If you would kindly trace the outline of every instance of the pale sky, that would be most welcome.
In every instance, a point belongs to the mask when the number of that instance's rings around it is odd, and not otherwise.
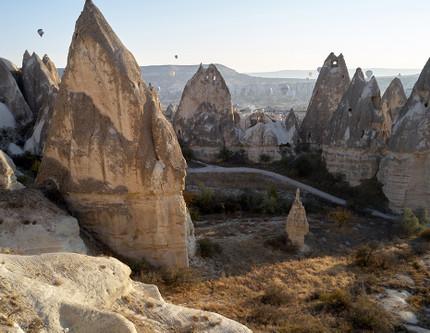
[[[256,72],[289,69],[316,69],[331,51],[344,54],[348,67],[417,68],[421,69],[430,56],[429,26],[430,1],[424,0],[212,0],[93,0],[103,13],[119,37],[136,58],[140,65],[173,64],[221,63],[242,72]],[[41,55],[47,53],[59,67],[64,67],[75,23],[84,4],[84,0],[0,0],[0,28],[2,32],[0,39],[0,57],[5,57],[20,65],[24,50],[35,51]],[[36,32],[39,27],[45,29],[45,35],[41,39]],[[174,54],[179,54],[179,59],[175,61]]]

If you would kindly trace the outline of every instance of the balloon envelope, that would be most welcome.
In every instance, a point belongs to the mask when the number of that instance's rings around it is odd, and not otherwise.
[[[41,38],[42,36],[43,38],[44,32],[44,30],[42,29],[38,29],[37,32]]]

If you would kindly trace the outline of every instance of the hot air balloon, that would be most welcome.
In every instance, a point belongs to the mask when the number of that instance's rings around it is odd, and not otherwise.
[[[371,78],[373,75],[373,71],[369,70],[368,69],[365,73],[367,77],[367,78]]]
[[[177,54],[174,56],[176,60],[177,58],[178,60],[178,55]]]
[[[42,29],[38,29],[37,32],[41,38],[42,36],[43,38],[44,32],[44,30]]]
[[[320,73],[322,68],[320,67],[318,67],[317,70],[318,73]]]

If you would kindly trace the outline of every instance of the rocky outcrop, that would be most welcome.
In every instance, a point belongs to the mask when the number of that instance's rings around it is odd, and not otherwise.
[[[382,100],[381,107],[384,114],[390,114],[391,123],[393,124],[397,121],[399,113],[402,108],[406,103],[407,99],[403,86],[402,82],[398,78],[394,78],[388,87],[383,95]]]
[[[300,128],[300,138],[302,143],[308,144],[313,148],[319,148],[323,142],[324,131],[327,129],[331,118],[338,106],[343,96],[347,90],[350,82],[348,71],[343,55],[336,56],[333,52],[327,58],[322,66],[316,83],[312,95],[307,111]]]
[[[302,251],[305,245],[304,241],[304,237],[309,233],[309,225],[307,220],[306,213],[305,209],[300,199],[300,191],[301,190],[297,189],[296,196],[287,218],[286,229],[287,237],[293,246]]]
[[[22,139],[23,135],[23,131],[28,124],[33,120],[33,115],[22,94],[8,64],[4,61],[0,61],[0,149],[6,150],[8,146],[11,142],[16,142]]]
[[[142,81],[140,70],[133,56],[123,45],[92,1],[87,0],[83,11],[77,21],[68,57],[68,61],[57,98],[37,180],[39,185],[58,189],[64,196],[69,208],[77,217],[81,225],[117,254],[127,259],[140,261],[144,259],[155,265],[179,267],[188,266],[188,235],[191,231],[187,210],[182,194],[184,184],[186,164],[172,127],[162,114],[157,94]]]
[[[361,69],[357,69],[349,87],[332,118],[324,139],[323,154],[328,170],[334,174],[341,174],[353,186],[359,185],[362,180],[373,178],[377,172],[380,159],[382,155],[381,149],[384,148],[391,131],[391,124],[390,115],[381,109],[381,100],[380,91],[376,79],[373,77],[367,82]]]
[[[242,147],[246,152],[249,160],[255,162],[259,162],[263,159],[278,160],[282,158],[284,148],[282,147],[290,148],[294,145],[294,141],[296,137],[297,129],[297,120],[294,113],[290,113],[285,122],[273,119],[265,114],[264,112],[255,112],[247,117],[245,120],[245,126],[249,126],[244,132],[241,138]]]
[[[235,126],[234,113],[229,90],[223,78],[215,65],[209,65],[206,69],[201,65],[196,73],[188,82],[184,89],[181,100],[174,118],[174,127],[178,137],[181,142],[192,150],[196,158],[211,162],[216,160],[220,151],[224,148],[230,149],[238,144],[238,135]]]
[[[47,55],[44,55],[43,62],[35,52],[30,56],[26,50],[23,60],[22,73],[22,78],[24,94],[29,105],[34,114],[36,120],[31,137],[25,142],[24,150],[36,155],[41,155],[49,124],[52,114],[55,99],[57,95],[60,82],[60,78],[54,65]]]
[[[170,121],[173,121],[175,113],[176,113],[176,106],[170,103],[164,112],[165,117]]]
[[[383,190],[390,203],[390,207],[395,211],[399,212],[406,207],[413,209],[426,208],[430,207],[430,110],[429,106],[430,100],[430,59],[425,66],[406,104],[399,113],[397,122],[393,125],[392,134],[388,146],[388,152],[381,162],[378,178],[383,185]]]
[[[79,234],[80,233],[78,221],[59,208],[49,201],[37,190],[24,189],[19,191],[0,191],[0,247],[8,249],[13,253],[24,254],[36,254],[58,252],[66,252],[87,253],[86,248]]]
[[[2,308],[9,320],[14,322],[27,332],[38,323],[41,333],[62,333],[66,332],[81,333],[132,333],[141,332],[164,333],[186,332],[225,333],[251,333],[245,326],[217,314],[165,303],[156,286],[135,282],[130,279],[130,268],[113,258],[103,257],[92,257],[69,253],[32,256],[21,256],[0,254],[0,296],[3,302]]]
[[[17,181],[15,164],[13,162],[4,152],[0,150],[0,190],[15,190],[23,188],[24,186]]]

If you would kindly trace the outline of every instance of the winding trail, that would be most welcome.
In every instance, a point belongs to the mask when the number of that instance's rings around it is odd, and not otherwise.
[[[291,186],[295,187],[312,194],[324,200],[340,206],[347,206],[347,200],[335,196],[311,186],[298,181],[286,176],[273,172],[261,169],[245,167],[223,167],[205,164],[198,162],[200,164],[204,166],[200,168],[188,168],[187,172],[190,174],[199,174],[222,173],[227,173],[231,174],[240,173],[258,174],[266,176]],[[364,208],[364,211],[369,213],[374,216],[390,220],[395,220],[396,216],[383,213],[374,209]]]

